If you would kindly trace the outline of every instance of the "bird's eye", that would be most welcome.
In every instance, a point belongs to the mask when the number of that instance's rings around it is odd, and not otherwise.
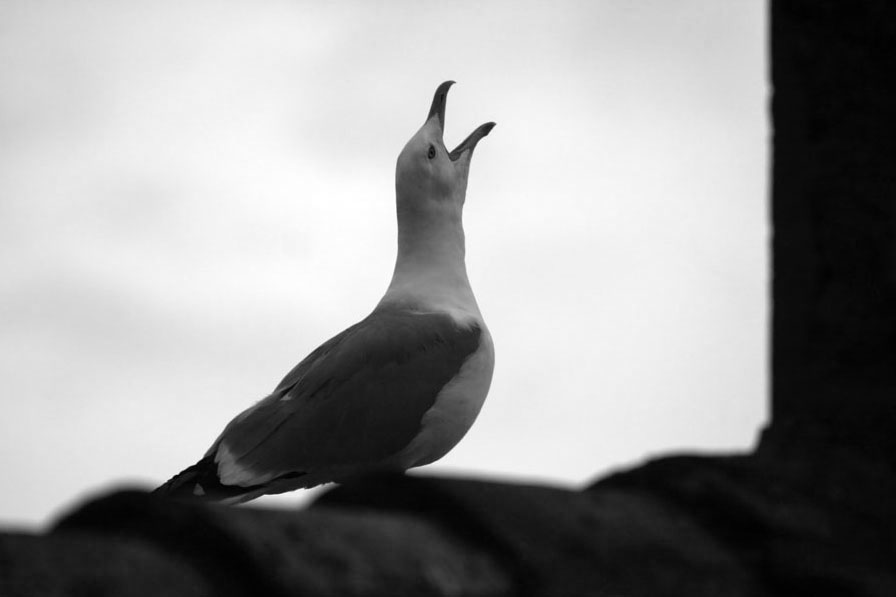
[[[430,145],[428,151],[427,155],[428,159],[432,159],[435,157],[436,153],[435,147],[432,145]]]

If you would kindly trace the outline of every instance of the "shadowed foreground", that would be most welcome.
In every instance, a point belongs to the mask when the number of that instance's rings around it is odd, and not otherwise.
[[[896,96],[888,83],[896,67],[891,41],[896,38],[896,5],[871,0],[851,3],[809,0],[772,2],[772,75],[774,86],[774,272],[772,421],[751,455],[665,457],[579,489],[419,477],[377,477],[331,490],[305,511],[240,509],[175,502],[137,491],[114,493],[78,507],[46,534],[0,533],[0,595],[531,595],[718,596],[835,595],[891,597],[896,594],[896,294],[896,146],[890,133]]]

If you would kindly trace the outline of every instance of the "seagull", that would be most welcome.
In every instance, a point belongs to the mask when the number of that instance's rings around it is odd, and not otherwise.
[[[397,256],[392,279],[383,297],[368,316],[319,346],[285,376],[273,392],[232,419],[202,458],[154,491],[163,496],[236,504],[267,494],[281,493],[376,472],[400,472],[434,462],[449,452],[471,428],[487,396],[494,370],[494,345],[472,290],[465,267],[465,238],[462,220],[471,157],[478,142],[490,132],[496,123],[481,124],[450,153],[443,142],[447,91],[454,82],[448,80],[437,87],[425,122],[399,154],[396,170]]]

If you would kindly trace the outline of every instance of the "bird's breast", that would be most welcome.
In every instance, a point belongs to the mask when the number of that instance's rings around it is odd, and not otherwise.
[[[479,413],[488,393],[494,368],[494,345],[487,329],[483,324],[479,348],[466,360],[457,373],[440,391],[433,406],[427,411],[422,419],[420,432],[398,456],[398,460],[407,468],[425,465],[437,460],[446,454],[460,441],[473,424]]]

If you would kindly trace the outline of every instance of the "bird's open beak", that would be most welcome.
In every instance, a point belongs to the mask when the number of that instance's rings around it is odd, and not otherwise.
[[[449,153],[449,157],[452,161],[456,161],[467,151],[472,152],[476,145],[483,137],[487,136],[495,125],[495,122],[488,122],[478,127],[453,150]],[[440,129],[444,133],[446,103],[448,90],[454,83],[454,81],[446,81],[437,88],[434,95],[429,113],[427,117],[427,121],[437,116]]]
[[[449,158],[453,161],[457,161],[465,151],[472,152],[476,145],[483,137],[487,136],[495,125],[495,122],[488,122],[478,127],[453,150],[449,154]]]
[[[440,128],[444,132],[446,102],[448,89],[456,82],[450,80],[441,84],[436,90],[434,95],[429,113],[427,117],[427,121],[431,119],[433,116],[437,116]]]

